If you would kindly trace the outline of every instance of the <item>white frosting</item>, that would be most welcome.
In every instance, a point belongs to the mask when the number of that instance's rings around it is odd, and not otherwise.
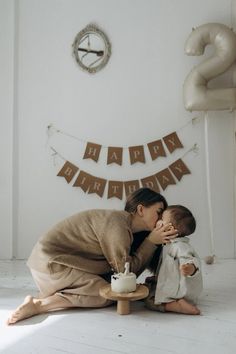
[[[136,290],[136,276],[134,273],[130,272],[129,271],[129,265],[127,262],[125,265],[125,272],[112,275],[111,280],[111,290],[118,293],[127,293],[132,292]]]

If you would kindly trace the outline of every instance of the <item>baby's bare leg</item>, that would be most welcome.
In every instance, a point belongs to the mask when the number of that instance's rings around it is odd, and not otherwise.
[[[163,304],[166,312],[173,312],[185,314],[194,315],[199,315],[200,313],[200,311],[196,306],[189,303],[184,299],[180,299],[175,301]]]
[[[66,299],[56,294],[54,295],[40,299],[35,298],[29,295],[25,298],[24,302],[11,314],[7,321],[7,325],[13,324],[21,320],[32,317],[32,316],[54,310],[60,309],[64,309],[73,307],[73,305]]]

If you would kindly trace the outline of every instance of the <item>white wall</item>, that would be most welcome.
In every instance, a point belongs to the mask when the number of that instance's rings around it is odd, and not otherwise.
[[[199,155],[187,154],[184,159],[192,173],[175,186],[169,186],[164,194],[169,203],[180,203],[190,207],[198,220],[198,228],[192,240],[201,256],[214,253],[221,257],[234,257],[233,166],[234,157],[233,140],[234,119],[231,113],[222,112],[208,118],[212,133],[208,142],[210,158],[218,151],[222,158],[211,163],[210,189],[213,227],[209,222],[208,193],[206,179],[204,124],[204,113],[186,113],[182,100],[182,84],[189,70],[202,59],[187,57],[184,53],[184,43],[192,28],[208,22],[221,22],[231,27],[231,1],[211,0],[157,0],[85,0],[19,0],[16,7],[15,70],[15,84],[14,109],[12,108],[13,52],[14,7],[12,2],[1,0],[0,7],[5,35],[0,37],[1,48],[10,43],[10,49],[4,51],[8,63],[0,68],[4,78],[2,85],[8,84],[10,90],[4,114],[2,137],[4,144],[3,162],[6,166],[2,177],[7,181],[7,187],[1,186],[6,193],[5,200],[0,201],[1,209],[6,213],[1,224],[0,240],[7,252],[2,251],[1,257],[27,258],[38,237],[57,221],[80,210],[92,208],[123,208],[124,203],[117,199],[107,200],[105,195],[102,199],[93,194],[88,195],[56,176],[64,161],[57,157],[55,164],[46,143],[46,126],[52,122],[56,127],[85,141],[90,141],[107,146],[128,146],[144,144],[177,130],[185,148],[153,163],[147,155],[147,163],[130,166],[126,157],[123,167],[105,165],[105,148],[98,163],[82,159],[86,143],[58,134],[54,135],[49,142],[66,158],[87,172],[102,178],[124,180],[142,178],[161,170],[180,157],[196,142],[199,147]],[[112,44],[112,56],[107,66],[94,76],[80,70],[72,57],[71,45],[77,33],[93,21],[106,32]],[[193,125],[189,124],[181,130],[195,115],[201,119]],[[222,179],[222,165],[224,169],[226,183],[219,189],[219,183]],[[9,165],[9,157],[14,163],[13,185],[11,185],[12,169]],[[17,148],[12,156],[13,142],[12,131]],[[213,250],[210,236],[212,229],[214,240]],[[12,221],[12,199],[15,209]],[[10,255],[12,242],[14,253]]]
[[[1,143],[0,154],[0,163],[1,167],[0,180],[0,245],[0,258],[12,258],[12,244],[13,222],[13,192],[13,132],[14,102],[14,5],[13,1],[1,0],[0,5],[0,70],[1,74],[0,85],[0,139]]]

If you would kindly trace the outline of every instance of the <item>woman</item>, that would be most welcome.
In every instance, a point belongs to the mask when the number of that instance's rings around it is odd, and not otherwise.
[[[166,243],[177,236],[177,230],[171,229],[169,224],[157,229],[156,224],[167,204],[163,196],[147,188],[142,188],[130,195],[126,203],[125,211],[105,210],[88,210],[69,217],[56,225],[45,235],[41,238],[35,246],[28,261],[34,280],[40,291],[39,299],[28,295],[22,304],[10,316],[7,323],[12,324],[20,320],[39,314],[54,310],[76,307],[104,307],[110,305],[112,302],[103,298],[99,295],[99,289],[107,284],[107,280],[110,276],[112,271],[118,272],[123,271],[125,262],[130,262],[130,270],[138,275],[143,271],[150,261],[156,249],[156,245]],[[131,248],[133,240],[133,234],[141,231],[149,231],[149,234],[135,251],[131,252]]]

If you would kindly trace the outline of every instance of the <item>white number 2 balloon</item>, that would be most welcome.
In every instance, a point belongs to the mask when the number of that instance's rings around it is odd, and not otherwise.
[[[183,86],[184,104],[187,111],[205,111],[228,110],[232,110],[236,108],[236,88],[219,88],[215,89],[207,87],[208,81],[223,73],[232,66],[236,59],[236,34],[229,28],[223,24],[213,23],[209,23],[200,26],[193,30],[186,42],[185,47],[185,54],[195,56],[202,55],[206,46],[212,44],[215,48],[215,54],[193,68],[186,78]]]

